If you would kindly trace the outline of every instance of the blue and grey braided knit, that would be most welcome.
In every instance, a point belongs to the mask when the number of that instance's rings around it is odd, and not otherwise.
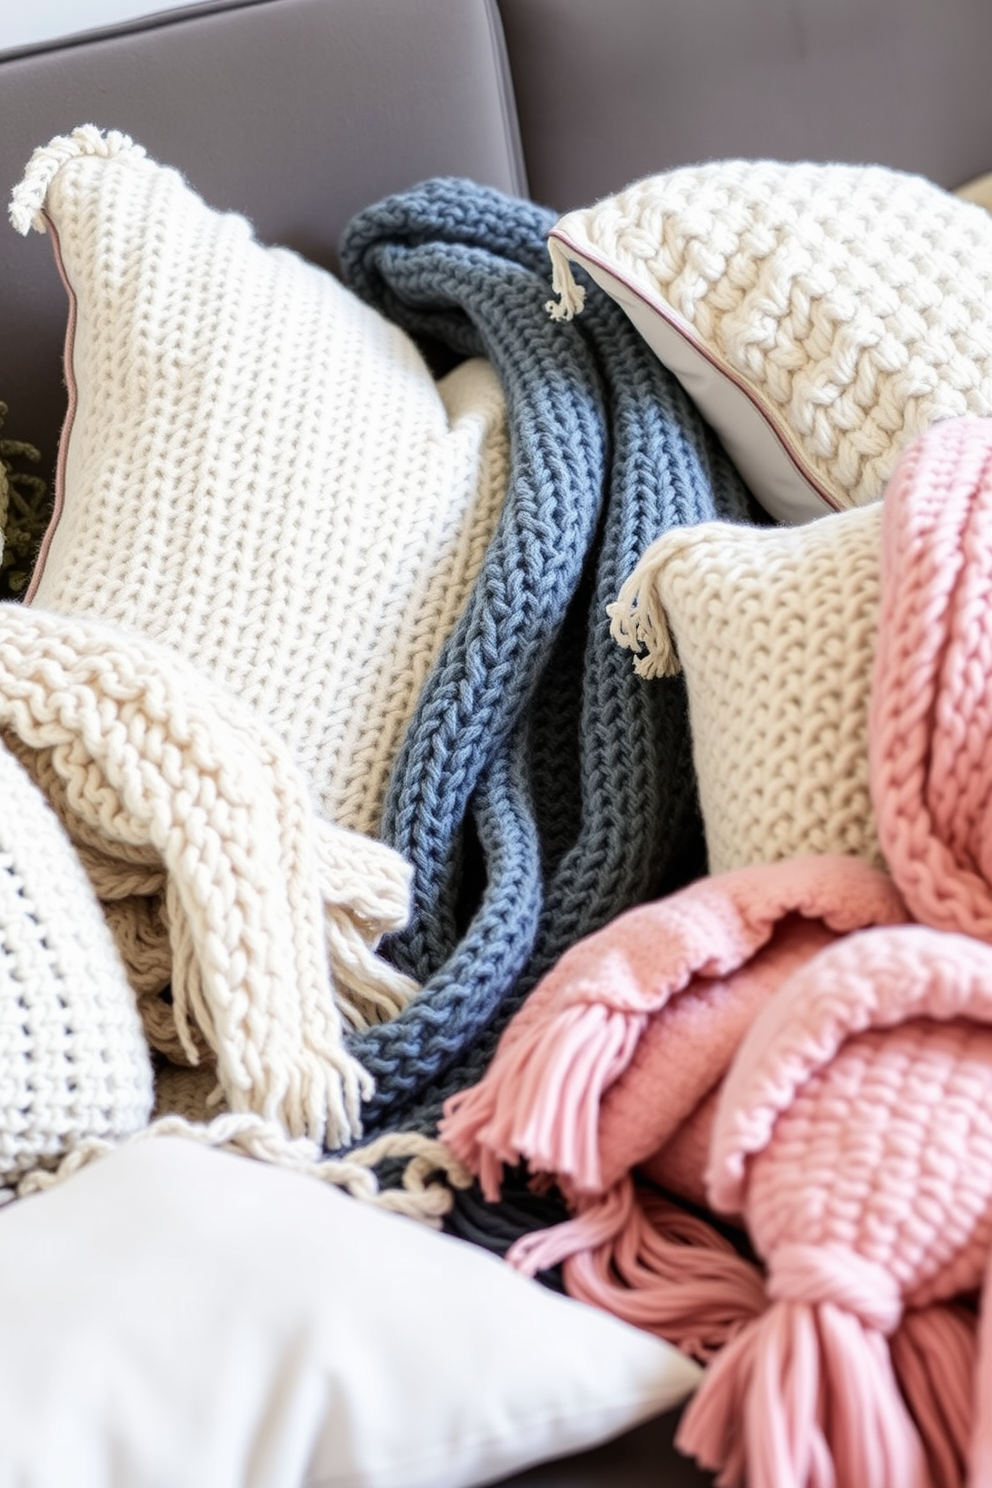
[[[537,206],[461,180],[435,179],[365,210],[349,224],[342,243],[342,267],[352,288],[415,337],[491,360],[505,387],[511,431],[511,474],[505,508],[466,609],[427,681],[393,772],[382,833],[415,867],[411,925],[384,948],[425,990],[397,1019],[354,1035],[349,1046],[376,1078],[376,1092],[364,1111],[365,1135],[396,1128],[432,1130],[445,1096],[478,1080],[505,1024],[539,976],[569,945],[634,903],[677,887],[706,867],[682,680],[643,682],[609,634],[606,607],[648,543],[670,527],[717,518],[759,520],[747,491],[712,433],[615,304],[590,286],[584,312],[569,323],[549,319],[550,272],[545,240],[554,216]]]

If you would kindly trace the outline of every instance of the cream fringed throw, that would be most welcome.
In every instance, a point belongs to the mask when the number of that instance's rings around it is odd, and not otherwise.
[[[313,809],[304,777],[272,730],[178,655],[109,625],[5,604],[0,607],[0,730],[44,786],[75,843],[139,983],[144,945],[153,963],[151,982],[171,960],[173,1033],[191,1063],[208,1050],[224,1102],[232,1114],[257,1113],[290,1134],[332,1147],[348,1146],[360,1132],[360,1104],[371,1092],[372,1080],[342,1045],[342,1012],[353,1025],[396,1012],[414,987],[373,953],[376,936],[405,919],[409,872],[393,850],[322,821]]]
[[[14,227],[49,231],[71,301],[65,368],[72,399],[59,462],[56,515],[32,581],[31,600],[49,610],[98,616],[169,644],[254,707],[294,750],[326,816],[361,833],[377,830],[388,773],[426,677],[469,595],[503,505],[509,456],[504,393],[489,363],[475,356],[436,382],[410,337],[320,269],[288,251],[259,245],[245,219],[207,207],[176,171],[154,163],[127,136],[86,126],[35,151],[10,205]]]

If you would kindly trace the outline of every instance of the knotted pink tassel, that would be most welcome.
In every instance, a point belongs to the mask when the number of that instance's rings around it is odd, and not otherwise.
[[[719,1474],[718,1483],[732,1488],[824,1488],[846,1483],[863,1488],[931,1488],[923,1444],[896,1385],[885,1337],[898,1323],[901,1310],[897,1289],[886,1271],[850,1252],[793,1243],[772,1258],[768,1288],[774,1304],[713,1364],[681,1422],[676,1445]],[[746,1423],[745,1451],[733,1441]]]
[[[859,932],[823,950],[782,985],[745,1037],[721,1090],[712,1134],[708,1187],[713,1206],[743,1215],[756,1250],[767,1259],[769,1308],[716,1358],[684,1418],[677,1444],[719,1474],[721,1483],[759,1488],[892,1488],[959,1488],[969,1429],[972,1343],[965,1313],[942,1304],[979,1287],[992,1243],[992,948],[966,937],[910,926]]]
[[[600,1181],[598,1118],[603,1093],[628,1066],[647,1019],[644,1014],[609,1009],[596,1001],[566,1007],[555,1021],[535,1030],[533,1042],[519,1041],[505,1053],[499,1084],[491,1080],[449,1099],[441,1132],[450,1147],[461,1150],[476,1168],[485,1198],[498,1200],[503,1164],[516,1164],[525,1154],[534,1169],[567,1173],[577,1191],[597,1191]],[[513,1100],[500,1099],[507,1088],[516,1092]]]
[[[708,1223],[671,1203],[643,1192],[637,1192],[630,1220],[613,1241],[578,1251],[564,1262],[565,1287],[570,1295],[598,1306],[674,1344],[702,1362],[707,1362],[766,1306],[762,1275],[758,1268],[741,1257],[730,1242]]]

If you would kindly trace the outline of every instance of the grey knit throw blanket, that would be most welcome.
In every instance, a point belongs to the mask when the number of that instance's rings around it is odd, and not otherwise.
[[[364,1112],[366,1135],[396,1127],[431,1131],[445,1097],[481,1077],[504,1025],[541,974],[574,942],[636,902],[670,891],[706,868],[682,679],[645,682],[634,674],[630,656],[610,639],[606,607],[648,543],[670,527],[714,519],[760,520],[750,497],[714,435],[612,301],[590,285],[584,312],[571,322],[552,322],[546,235],[555,218],[544,209],[460,179],[435,179],[363,211],[347,226],[342,245],[342,267],[352,288],[414,336],[462,355],[487,355],[504,383],[511,427],[511,475],[504,511],[467,607],[429,677],[393,773],[382,833],[415,867],[411,923],[384,950],[425,989],[396,1019],[352,1036],[349,1046],[376,1078],[376,1093]]]

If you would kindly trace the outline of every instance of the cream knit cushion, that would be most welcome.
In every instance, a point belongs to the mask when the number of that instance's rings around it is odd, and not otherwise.
[[[10,207],[17,228],[49,230],[72,302],[65,365],[71,400],[57,479],[57,513],[32,582],[32,602],[58,611],[99,615],[172,645],[264,714],[297,754],[326,815],[359,831],[375,830],[390,766],[426,674],[465,601],[499,513],[507,478],[508,440],[501,386],[488,363],[474,358],[436,384],[411,340],[322,271],[286,250],[259,246],[243,218],[209,209],[174,171],[155,164],[128,137],[87,126],[36,151]]]
[[[131,1135],[147,1124],[152,1106],[152,1071],[134,996],[86,875],[53,811],[12,754],[0,745],[0,1184],[10,1184],[40,1164],[50,1165],[87,1139],[113,1140]]]
[[[305,778],[281,739],[250,710],[172,650],[110,624],[11,604],[0,606],[0,727],[43,784],[80,849],[80,858],[100,898],[117,909],[111,921],[139,986],[145,954],[170,969],[174,1036],[193,1064],[208,1050],[225,1104],[233,1114],[253,1114],[279,1124],[285,1133],[338,1148],[359,1134],[361,1101],[372,1092],[372,1080],[343,1045],[343,1021],[359,1024],[395,1013],[416,988],[371,949],[379,933],[404,923],[410,875],[404,859],[383,844],[324,821],[316,813]],[[58,890],[42,873],[39,886],[51,898]],[[146,908],[132,935],[124,930]]]
[[[965,414],[992,415],[992,217],[979,207],[945,192],[924,179],[880,167],[732,160],[682,168],[637,182],[613,197],[561,218],[549,242],[559,303],[549,306],[558,317],[581,309],[583,291],[570,275],[569,259],[581,265],[619,302],[664,363],[678,376],[713,425],[756,496],[778,520],[793,522],[878,499],[902,446],[936,421]]]
[[[683,670],[688,691],[694,756],[711,873],[811,853],[846,853],[883,866],[870,802],[867,730],[871,677],[878,622],[881,503],[795,527],[759,528],[709,523],[664,535],[648,548],[611,608],[613,638],[640,653],[634,667],[647,678]]]

